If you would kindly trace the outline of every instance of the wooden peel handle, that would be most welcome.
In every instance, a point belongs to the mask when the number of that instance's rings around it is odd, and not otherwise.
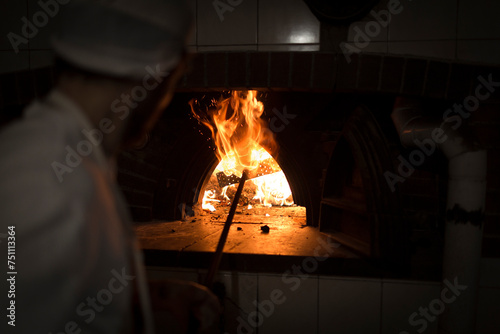
[[[245,183],[248,177],[248,171],[246,168],[243,172],[235,195],[226,221],[218,243],[216,251],[214,255],[213,260],[210,266],[205,282],[205,287],[212,288],[214,278],[215,274],[218,270],[223,252],[223,248],[224,248],[233,218]]]

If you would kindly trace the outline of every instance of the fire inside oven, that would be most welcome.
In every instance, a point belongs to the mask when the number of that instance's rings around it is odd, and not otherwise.
[[[249,179],[246,181],[240,201],[241,205],[246,206],[248,210],[259,207],[290,206],[294,204],[292,193],[286,177],[278,164],[270,154],[262,148],[255,152],[259,155],[258,167],[250,172]],[[214,212],[217,208],[228,204],[233,200],[240,177],[236,176],[232,171],[226,169],[224,159],[216,167],[209,180],[203,192],[202,209]]]
[[[265,107],[258,99],[257,91],[231,91],[228,96],[209,101],[208,106],[197,100],[190,101],[192,113],[196,119],[210,130],[212,139],[214,144],[212,148],[217,156],[218,162],[209,177],[204,183],[204,187],[200,193],[196,213],[201,216],[218,216],[226,214],[234,199],[237,187],[244,169],[248,170],[248,179],[245,183],[239,202],[236,221],[253,221],[258,220],[263,223],[277,218],[282,222],[288,218],[292,218],[294,223],[306,224],[306,216],[305,207],[297,206],[294,201],[291,189],[285,174],[273,156],[279,154],[279,148],[275,141],[274,134],[262,116]]]

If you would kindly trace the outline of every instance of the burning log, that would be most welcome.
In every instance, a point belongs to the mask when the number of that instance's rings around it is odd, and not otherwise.
[[[258,177],[275,173],[276,173],[282,170],[277,164],[274,159],[270,158],[260,161],[258,167],[248,172],[249,176],[248,177],[249,180]],[[239,183],[240,178],[233,174],[228,176],[223,172],[218,172],[216,174],[219,185],[222,188],[226,186],[234,184]]]

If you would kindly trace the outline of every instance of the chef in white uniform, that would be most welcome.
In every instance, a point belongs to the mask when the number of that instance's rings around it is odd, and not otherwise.
[[[3,278],[0,287],[3,301],[14,285],[15,294],[2,307],[2,333],[154,333],[153,313],[174,311],[169,330],[180,332],[186,331],[189,312],[194,312],[202,329],[209,327],[218,316],[218,303],[210,292],[194,284],[153,284],[150,298],[142,264],[125,204],[116,186],[114,171],[114,158],[122,147],[139,141],[152,126],[170,101],[176,83],[181,75],[185,61],[184,50],[191,19],[190,12],[182,0],[122,0],[108,1],[74,0],[64,8],[61,30],[52,40],[60,73],[55,88],[44,98],[29,105],[23,113],[23,118],[0,130],[0,233],[6,234],[10,225],[15,232],[15,274]],[[7,239],[2,238],[0,246],[6,264]]]

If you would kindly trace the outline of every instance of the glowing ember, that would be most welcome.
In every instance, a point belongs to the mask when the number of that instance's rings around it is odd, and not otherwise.
[[[264,110],[263,104],[256,97],[257,91],[240,92],[234,90],[229,98],[218,100],[215,110],[208,110],[207,119],[204,119],[194,111],[194,101],[190,102],[193,113],[197,119],[210,129],[217,148],[216,152],[219,162],[212,175],[205,190],[201,208],[215,212],[214,204],[231,201],[242,173],[245,168],[249,170],[249,179],[245,185],[242,198],[244,203],[250,209],[254,206],[260,204],[265,206],[282,205],[293,205],[293,200],[291,190],[282,170],[269,152],[273,153],[277,150],[273,133],[267,128],[267,124],[260,118]]]
[[[284,174],[281,170],[280,172],[273,174],[263,176],[253,179],[252,181],[257,187],[257,193],[254,198],[260,200],[261,204],[266,206],[279,205],[293,205],[292,193]]]
[[[206,190],[202,202],[202,209],[208,210],[212,211],[212,212],[216,210],[215,207],[209,202],[220,202],[220,200],[216,199],[215,200],[216,194],[214,190]]]

